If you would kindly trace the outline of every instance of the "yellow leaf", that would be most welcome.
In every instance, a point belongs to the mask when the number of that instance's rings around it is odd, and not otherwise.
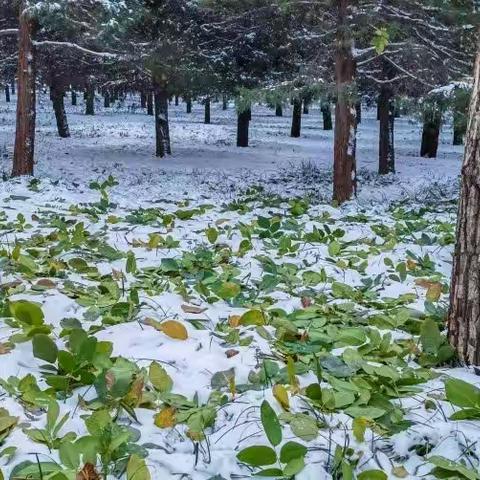
[[[427,292],[426,293],[426,299],[431,302],[435,302],[438,301],[441,295],[442,291],[442,284],[438,282],[434,283],[432,283],[428,288]]]
[[[358,442],[362,442],[366,439],[364,438],[366,429],[369,424],[369,420],[365,417],[358,417],[353,420],[353,433],[355,437]]]
[[[408,270],[414,270],[416,268],[417,264],[416,262],[410,259],[407,259],[406,264]]]
[[[274,386],[272,390],[274,398],[278,401],[284,410],[289,411],[290,408],[289,401],[288,393],[286,389],[283,385],[278,384]]]
[[[409,474],[405,467],[401,466],[397,466],[392,468],[392,474],[397,477],[400,478],[405,478],[410,475]]]
[[[175,414],[175,409],[172,407],[164,407],[159,413],[155,415],[154,420],[155,425],[160,428],[169,428],[174,427],[176,423]]]
[[[184,325],[177,321],[171,320],[163,322],[159,325],[158,329],[171,338],[181,340],[186,340],[188,337],[188,333]]]
[[[240,324],[241,316],[239,315],[231,315],[228,320],[229,325],[234,328],[237,328]]]

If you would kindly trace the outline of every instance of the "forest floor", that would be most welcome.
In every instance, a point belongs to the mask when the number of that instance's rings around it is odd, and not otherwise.
[[[53,472],[72,479],[85,462],[95,462],[104,475],[149,480],[143,465],[147,465],[152,479],[240,479],[261,471],[276,478],[318,479],[451,478],[478,480],[480,393],[477,371],[456,366],[442,332],[448,294],[462,148],[450,146],[451,132],[445,125],[438,160],[418,159],[420,128],[414,119],[397,120],[397,174],[381,178],[376,175],[377,124],[368,110],[359,131],[359,198],[338,209],[330,205],[332,132],[323,132],[318,109],[303,117],[303,138],[288,138],[289,117],[277,118],[264,108],[254,109],[251,149],[236,149],[234,107],[224,112],[214,105],[211,125],[202,125],[202,108],[197,104],[191,117],[183,113],[184,106],[172,107],[173,157],[160,160],[153,157],[153,119],[142,113],[103,111],[91,118],[69,111],[72,139],[58,140],[48,103],[42,98],[38,122],[37,179],[4,180],[0,185],[0,468],[7,478],[47,478]],[[3,171],[8,175],[13,133],[13,109],[0,103],[0,145]]]

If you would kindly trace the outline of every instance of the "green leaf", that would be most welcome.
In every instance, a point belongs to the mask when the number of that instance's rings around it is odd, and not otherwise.
[[[341,246],[339,242],[337,241],[333,241],[329,244],[328,248],[328,252],[331,257],[336,256],[339,254],[341,250]]]
[[[132,251],[127,252],[126,268],[126,272],[129,273],[135,273],[137,269],[137,267],[135,255]]]
[[[303,458],[307,453],[307,448],[303,445],[293,441],[289,441],[284,444],[281,449],[280,454],[280,459],[281,463],[288,463],[292,460],[298,458]]]
[[[267,401],[263,401],[261,408],[261,421],[267,437],[270,442],[273,446],[279,445],[282,440],[282,430],[276,413]]]
[[[265,446],[258,445],[254,446],[248,447],[241,451],[237,455],[237,459],[241,462],[253,466],[262,466],[274,464],[277,460],[277,456],[275,452],[272,448]]]
[[[295,458],[293,459],[289,462],[287,464],[284,468],[283,472],[286,477],[291,477],[297,474],[303,470],[305,466],[305,462],[303,457],[299,457],[301,458]]]
[[[458,475],[449,475],[445,472],[438,478],[456,478],[458,477],[470,480],[480,480],[480,475],[474,470],[468,468],[461,464],[445,458],[438,456],[433,456],[428,458],[428,462],[432,463],[434,465],[441,471],[453,472]]]
[[[239,284],[232,282],[223,282],[215,293],[221,298],[225,300],[231,299],[235,297],[240,294],[241,290],[241,288]]]
[[[261,325],[265,325],[266,323],[264,314],[259,310],[249,310],[242,315],[239,323],[246,326],[250,325],[254,325],[258,326]]]
[[[149,377],[152,384],[156,390],[162,393],[169,393],[173,386],[173,381],[166,371],[161,365],[156,362],[152,362],[149,369]]]
[[[151,476],[148,468],[144,459],[140,457],[136,454],[132,454],[128,460],[126,474],[127,480],[151,480]]]
[[[59,416],[60,410],[58,403],[54,400],[51,400],[48,407],[47,414],[47,429],[52,430],[54,428]]]
[[[386,412],[384,409],[370,406],[362,407],[353,406],[345,409],[345,413],[355,418],[360,417],[364,417],[372,419],[376,419],[384,415]]]
[[[62,464],[69,468],[73,470],[77,470],[80,465],[80,453],[78,450],[77,446],[72,443],[73,442],[65,441],[60,444],[59,450],[59,456]]]
[[[211,227],[206,230],[206,234],[208,241],[212,244],[213,244],[217,241],[219,234],[218,230],[212,227]]]
[[[421,325],[420,340],[424,352],[429,354],[436,355],[440,347],[445,341],[440,332],[436,322],[431,318],[426,318]]]
[[[459,379],[449,378],[445,383],[446,398],[453,404],[460,407],[475,408],[480,408],[480,389],[471,384]]]
[[[269,469],[265,469],[258,472],[253,475],[253,476],[258,477],[282,477],[284,472],[280,469],[276,468],[271,468]]]
[[[14,318],[21,322],[32,326],[36,326],[43,325],[44,321],[44,316],[40,306],[36,303],[23,300],[18,301],[10,303],[10,310]]]
[[[32,338],[33,354],[35,357],[50,363],[55,363],[56,359],[57,359],[58,349],[55,343],[48,335],[44,334],[37,334]]]
[[[357,477],[358,480],[388,480],[388,478],[387,474],[380,470],[368,470],[360,473]]]
[[[312,417],[305,414],[296,414],[289,424],[291,428],[293,433],[299,438],[305,441],[311,441],[317,438],[319,430],[316,420]]]

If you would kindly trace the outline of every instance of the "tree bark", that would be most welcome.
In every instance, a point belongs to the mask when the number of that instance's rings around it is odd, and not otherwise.
[[[331,112],[331,108],[329,103],[323,103],[321,107],[323,122],[323,129],[326,130],[331,130],[333,129],[333,125]]]
[[[480,365],[480,151],[478,147],[480,143],[480,48],[475,63],[474,84],[470,104],[465,153],[462,170],[460,198],[457,221],[457,238],[453,262],[450,292],[450,305],[448,317],[448,335],[451,345],[456,349],[459,359],[467,364]]]
[[[77,95],[75,90],[72,90],[71,93],[71,102],[72,106],[77,106]]]
[[[175,97],[175,106],[178,106],[179,104],[179,97],[177,94]]]
[[[104,93],[104,108],[110,108],[111,102],[110,104],[111,99],[110,97],[110,93],[107,89]]]
[[[192,112],[192,101],[190,97],[186,99],[186,113],[189,114]]]
[[[10,95],[10,88],[8,84],[5,84],[5,99],[6,103],[10,103],[11,100]]]
[[[155,91],[154,96],[155,102],[155,116],[156,138],[156,156],[161,158],[168,154],[171,154],[171,149],[169,129],[168,110],[168,96],[165,90],[159,86],[155,86]]]
[[[420,155],[423,157],[432,158],[436,158],[439,144],[439,137],[442,115],[438,108],[433,107],[431,111],[426,112],[424,115],[424,122],[423,126],[421,150]]]
[[[355,160],[356,146],[356,111],[352,91],[355,85],[355,63],[352,49],[353,45],[347,20],[348,16],[348,0],[336,0],[338,20],[337,26],[335,60],[336,100],[334,143],[333,190],[333,200],[340,204],[350,199],[356,188],[356,164]]]
[[[356,113],[356,121],[357,125],[361,123],[362,119],[362,110],[361,101],[359,100],[355,103]]]
[[[64,102],[64,91],[62,87],[59,83],[57,79],[53,79],[51,84],[50,95],[52,102],[56,120],[58,135],[62,138],[66,138],[70,137],[70,133],[68,123]]]
[[[14,78],[11,82],[11,94],[14,95],[15,95],[16,88],[15,87],[15,80]]]
[[[283,112],[282,103],[281,105],[280,103],[276,105],[275,111],[275,115],[278,117],[282,117],[283,116]]]
[[[305,100],[304,99],[303,106],[303,114],[309,114],[309,103]]]
[[[204,122],[206,124],[210,124],[211,122],[211,117],[210,112],[211,114],[211,102],[210,97],[207,97],[205,100]]]
[[[382,85],[378,101],[378,110],[380,115],[379,134],[379,168],[378,173],[382,174],[395,173],[394,139],[394,128],[395,108],[393,92],[388,86]]]
[[[300,137],[301,131],[301,124],[302,104],[302,100],[296,97],[293,101],[292,123],[291,126],[291,135],[289,136],[296,138]]]
[[[249,126],[251,115],[251,109],[249,108],[242,112],[238,113],[237,124],[237,147],[249,147]]]
[[[463,145],[463,140],[465,133],[465,129],[463,119],[463,115],[457,111],[453,111],[453,146]]]
[[[25,1],[20,2],[19,26],[18,63],[18,90],[16,120],[16,130],[12,176],[29,175],[33,175],[34,165],[35,127],[36,113],[35,70],[35,54],[32,41],[33,29],[33,22],[29,16]]]
[[[147,115],[153,116],[154,114],[153,100],[153,96],[152,92],[149,92],[147,95]]]
[[[226,95],[223,95],[222,98],[222,110],[227,110],[228,104],[228,99]]]
[[[86,108],[85,115],[91,116],[95,115],[95,90],[93,85],[88,85],[86,91],[85,90],[86,96],[85,94]]]
[[[147,104],[146,96],[145,92],[142,91],[140,94],[140,96],[141,108],[144,109],[146,108],[146,102]]]

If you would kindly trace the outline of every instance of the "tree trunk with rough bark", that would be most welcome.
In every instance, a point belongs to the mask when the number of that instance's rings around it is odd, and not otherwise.
[[[85,93],[85,98],[86,106],[85,115],[91,116],[95,115],[95,90],[93,85],[89,85],[86,90]]]
[[[301,131],[301,123],[302,107],[302,103],[301,99],[295,98],[293,101],[292,123],[291,126],[291,137],[296,138],[300,137]]]
[[[331,130],[333,129],[333,125],[331,112],[331,108],[329,103],[323,103],[321,107],[322,116],[323,122],[323,129],[326,130]]]
[[[165,90],[159,86],[155,86],[155,91],[154,96],[155,102],[155,116],[156,138],[156,157],[163,157],[168,154],[171,154],[171,149],[169,129],[168,108],[168,96]]]
[[[211,101],[210,97],[207,97],[205,100],[205,106],[204,104],[205,109],[204,114],[204,123],[206,124],[210,124],[211,122]]]
[[[64,90],[60,83],[59,83],[57,79],[53,79],[50,89],[50,95],[55,115],[58,134],[61,138],[66,138],[70,137],[70,133],[68,123],[64,102]]]
[[[6,103],[10,103],[11,100],[10,95],[10,88],[8,84],[5,84],[5,99]]]
[[[434,107],[424,114],[424,120],[422,136],[422,141],[420,155],[423,157],[432,158],[436,158],[439,144],[439,137],[442,118],[440,110]]]
[[[251,115],[251,109],[247,109],[242,112],[238,113],[237,122],[237,147],[249,147],[249,126]]]
[[[33,30],[33,23],[26,8],[26,4],[23,0],[20,5],[19,12],[19,31],[18,36],[19,40],[18,49],[18,89],[16,119],[16,130],[12,176],[28,175],[32,175],[34,170],[34,155],[36,108],[35,73],[35,54],[32,40]]]
[[[147,115],[153,116],[154,115],[153,98],[153,93],[151,92],[150,91],[147,95]]]
[[[462,168],[461,187],[457,223],[457,237],[454,255],[450,292],[450,305],[448,317],[448,335],[450,343],[456,350],[461,361],[469,364],[480,365],[480,151],[479,147],[480,141],[480,49],[475,64],[474,85],[470,102],[469,119],[465,143],[465,154]]]
[[[353,55],[353,48],[350,30],[347,22],[349,6],[349,0],[336,0],[338,18],[335,51],[336,106],[335,115],[334,150],[333,183],[333,200],[340,204],[350,199],[356,190],[356,164],[355,160],[356,146],[356,113],[354,96],[355,78],[355,61]]]
[[[463,145],[463,141],[465,133],[465,123],[463,120],[463,114],[457,111],[453,111],[453,146]]]
[[[380,116],[379,135],[379,166],[378,173],[382,174],[395,173],[394,137],[394,128],[395,110],[394,97],[391,88],[385,85],[382,85],[378,101],[378,108]]]

